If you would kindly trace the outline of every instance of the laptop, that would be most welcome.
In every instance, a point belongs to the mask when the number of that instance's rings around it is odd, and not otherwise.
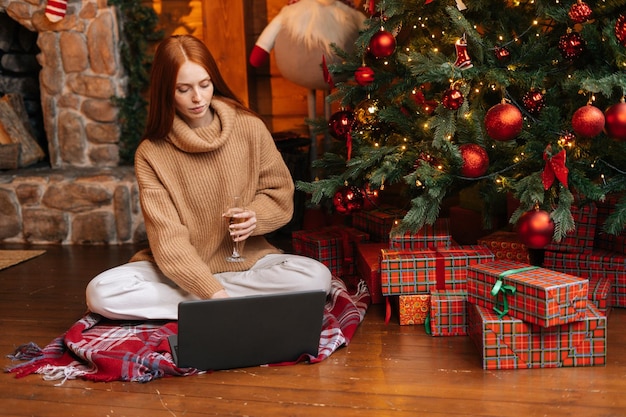
[[[178,334],[168,337],[175,364],[181,368],[191,367],[201,370],[219,370],[248,367],[275,363],[296,361],[304,354],[317,356],[322,325],[326,293],[320,290],[249,296],[209,300],[187,301],[178,304]]]

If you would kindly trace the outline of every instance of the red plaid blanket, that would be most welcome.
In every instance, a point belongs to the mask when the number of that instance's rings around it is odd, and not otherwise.
[[[107,320],[96,314],[88,313],[63,334],[42,349],[31,343],[19,347],[11,358],[28,361],[6,369],[20,377],[35,373],[42,374],[46,380],[62,380],[79,378],[96,381],[125,381],[148,382],[159,377],[192,375],[198,373],[198,369],[186,368],[179,368],[174,364],[167,336],[177,333],[177,321],[123,322]],[[350,294],[341,280],[335,277],[331,283],[331,290],[326,304],[318,354],[317,356],[305,355],[297,362],[317,363],[327,358],[340,347],[349,343],[358,326],[363,319],[371,298],[365,285],[361,282],[355,294]]]

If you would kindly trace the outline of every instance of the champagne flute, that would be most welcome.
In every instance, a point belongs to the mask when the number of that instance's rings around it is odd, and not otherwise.
[[[235,214],[240,213],[245,210],[242,204],[242,199],[238,196],[234,196],[229,204],[226,209],[224,216],[229,226],[233,224],[244,223],[247,219],[245,218],[232,217]],[[240,241],[235,241],[233,237],[233,253],[225,259],[229,262],[241,262],[246,259],[241,255],[240,250]]]

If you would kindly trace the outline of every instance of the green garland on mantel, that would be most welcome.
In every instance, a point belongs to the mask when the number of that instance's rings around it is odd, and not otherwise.
[[[112,97],[113,102],[118,108],[118,120],[121,129],[120,140],[120,162],[124,165],[133,163],[135,151],[142,137],[146,122],[148,105],[145,95],[149,85],[149,74],[153,56],[149,50],[151,44],[163,38],[163,31],[157,30],[158,17],[155,11],[150,7],[142,5],[141,0],[109,0],[110,5],[116,6],[120,25],[120,53],[123,66],[128,78],[124,97]]]

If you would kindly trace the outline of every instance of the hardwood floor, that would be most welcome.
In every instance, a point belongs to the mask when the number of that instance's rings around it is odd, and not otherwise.
[[[396,320],[385,326],[383,308],[375,304],[369,310],[350,345],[339,350],[323,363],[278,367],[256,367],[187,377],[165,378],[144,384],[119,382],[103,383],[70,380],[59,386],[36,375],[19,379],[5,372],[0,378],[0,416],[204,416],[208,415],[251,416],[494,416],[626,416],[626,309],[614,309],[608,320],[608,357],[607,366],[506,371],[486,371],[482,369],[477,351],[468,337],[433,338],[425,334],[422,326],[399,326]],[[12,363],[6,356],[18,345],[31,341],[43,346],[65,331],[85,312],[84,286],[96,273],[126,261],[137,248],[128,246],[48,246],[44,255],[0,272],[0,311],[2,364],[4,368]]]

